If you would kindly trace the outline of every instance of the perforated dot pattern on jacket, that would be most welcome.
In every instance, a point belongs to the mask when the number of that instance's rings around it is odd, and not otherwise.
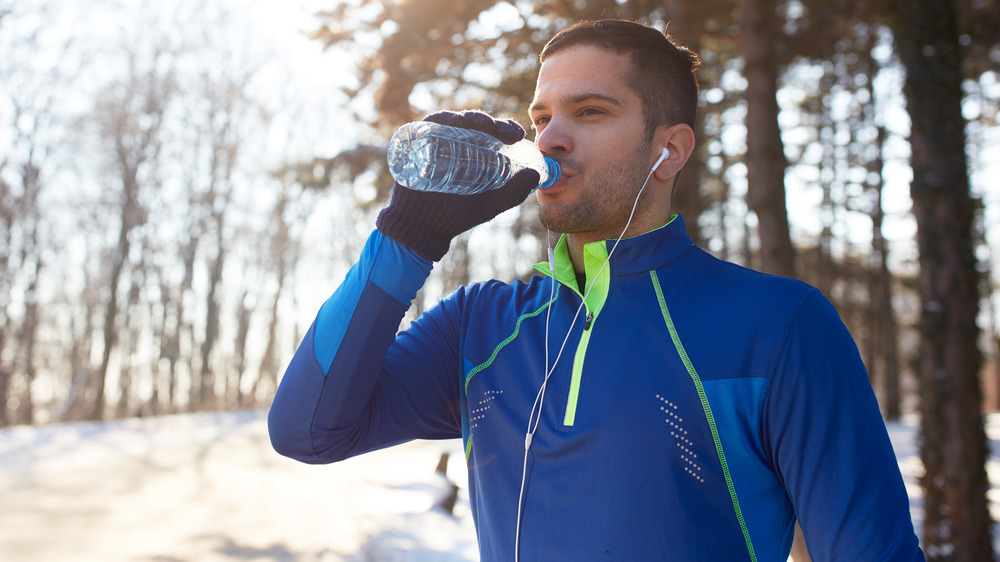
[[[485,391],[483,395],[474,408],[470,410],[469,415],[470,428],[474,430],[478,425],[479,422],[486,418],[488,411],[491,409],[493,402],[503,394],[503,390],[493,390],[489,391]]]
[[[695,450],[695,444],[689,437],[689,432],[684,425],[684,418],[680,415],[678,405],[658,393],[656,397],[660,404],[660,410],[664,416],[664,420],[667,425],[669,434],[673,441],[679,457],[683,462],[683,470],[701,484],[705,482],[702,472],[702,465]]]

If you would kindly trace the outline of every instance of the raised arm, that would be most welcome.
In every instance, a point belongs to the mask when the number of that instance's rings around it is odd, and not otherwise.
[[[396,336],[403,317],[436,261],[446,253],[453,237],[521,203],[538,184],[539,174],[531,169],[520,171],[501,188],[474,195],[417,192],[395,184],[390,205],[379,214],[376,230],[370,237],[360,257],[338,289],[322,307],[283,376],[267,419],[272,444],[279,453],[309,463],[327,463],[414,438],[443,438],[460,436],[460,419],[457,410],[461,362],[458,356],[458,335],[453,320],[456,311],[440,305],[402,336]],[[513,121],[498,121],[481,112],[441,113],[426,118],[439,123],[484,131],[509,144],[522,139],[525,131]]]

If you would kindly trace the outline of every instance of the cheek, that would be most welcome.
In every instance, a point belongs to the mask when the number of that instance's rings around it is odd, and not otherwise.
[[[611,161],[623,162],[632,160],[637,152],[644,143],[644,138],[631,129],[623,130],[616,128],[615,130],[606,132],[607,134],[597,136],[594,140],[598,150],[604,159]]]
[[[620,151],[606,158],[600,169],[590,168],[593,173],[589,176],[589,183],[597,184],[605,195],[618,203],[631,205],[646,179],[649,171],[646,167],[646,153],[638,149]]]
[[[631,139],[613,138],[601,139],[592,144],[588,144],[587,150],[579,150],[575,156],[580,159],[584,169],[594,173],[617,175],[631,172],[636,165],[644,165],[645,155],[640,153],[639,146]]]

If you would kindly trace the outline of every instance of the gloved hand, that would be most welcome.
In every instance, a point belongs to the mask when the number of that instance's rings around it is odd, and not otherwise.
[[[381,232],[406,246],[427,259],[438,262],[449,249],[451,239],[479,224],[487,222],[501,213],[522,203],[541,180],[538,171],[525,169],[518,172],[505,184],[495,189],[476,194],[468,195],[415,191],[396,183],[393,188],[390,204],[380,212],[375,225]],[[459,113],[444,111],[427,116],[424,120],[454,127],[478,130],[494,136],[506,144],[512,144],[524,138],[525,130],[513,120],[496,120],[480,111],[464,111]]]

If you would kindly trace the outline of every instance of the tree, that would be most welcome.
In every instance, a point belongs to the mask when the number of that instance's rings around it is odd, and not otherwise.
[[[778,121],[777,84],[779,71],[778,62],[774,48],[778,33],[775,15],[777,2],[773,0],[741,0],[741,33],[744,62],[744,71],[747,81],[747,152],[746,157],[748,190],[747,203],[757,216],[760,245],[761,271],[788,276],[795,275],[794,251],[791,242],[786,205],[785,186],[785,171],[787,166]]]
[[[231,243],[231,235],[227,221],[237,181],[236,170],[247,135],[243,129],[256,121],[251,115],[256,104],[248,97],[247,85],[252,80],[255,66],[228,56],[224,69],[205,69],[201,75],[199,96],[204,102],[206,113],[197,117],[192,129],[201,129],[197,143],[202,163],[200,180],[203,186],[191,204],[192,215],[200,217],[199,230],[203,232],[213,254],[207,261],[208,283],[205,298],[204,336],[200,348],[200,368],[196,382],[192,384],[191,405],[197,409],[212,409],[216,407],[214,354],[220,335],[221,297],[223,274]]]
[[[268,224],[266,251],[262,259],[266,264],[266,269],[272,273],[275,288],[267,314],[267,334],[266,343],[248,399],[250,405],[256,405],[261,388],[277,389],[278,353],[278,336],[280,320],[280,302],[283,297],[296,261],[301,254],[301,242],[292,234],[293,224],[303,220],[303,204],[308,201],[307,192],[301,185],[288,181],[287,177],[296,175],[278,172],[279,178],[284,178],[283,191],[278,194],[271,210],[271,219]]]
[[[29,6],[23,3],[2,2],[0,6],[0,156],[0,427],[9,423],[34,423],[36,415],[33,387],[39,370],[39,335],[44,319],[40,288],[47,264],[46,256],[52,242],[52,222],[46,211],[50,183],[58,170],[58,162],[64,140],[58,132],[66,116],[62,110],[67,91],[61,84],[72,84],[77,72],[72,69],[72,40],[53,33],[46,27],[46,18],[51,16],[52,6],[43,3]],[[8,403],[17,405],[12,416],[8,416]]]
[[[99,101],[95,115],[99,119],[100,133],[110,157],[114,178],[108,180],[117,183],[118,234],[110,250],[110,260],[108,266],[108,296],[105,304],[102,333],[103,347],[100,365],[96,372],[96,394],[91,419],[102,419],[104,415],[106,380],[113,352],[119,339],[120,286],[132,258],[134,231],[148,220],[148,212],[143,201],[143,191],[151,187],[162,144],[160,132],[175,86],[168,50],[158,44],[149,55],[149,60],[141,60],[144,53],[130,51],[128,59],[128,72],[125,79],[108,87]]]
[[[919,326],[921,341],[919,374],[921,386],[921,454],[926,471],[921,483],[924,491],[924,544],[929,560],[983,561],[993,558],[990,530],[992,522],[987,506],[986,446],[981,409],[982,398],[978,377],[981,364],[977,323],[979,281],[973,244],[973,226],[977,205],[970,193],[962,101],[963,58],[955,5],[950,2],[889,0],[889,7],[897,52],[906,70],[904,93],[911,122],[911,194],[918,232],[922,310]]]
[[[226,11],[224,3],[183,1],[166,5],[111,5],[102,1],[79,9],[102,23],[99,33],[70,10],[45,1],[0,0],[0,419],[0,423],[79,419],[176,411],[190,404],[191,384],[197,401],[210,402],[224,379],[236,387],[267,348],[261,317],[275,287],[258,245],[244,241],[265,236],[269,200],[278,183],[265,172],[276,164],[274,135],[269,119],[276,118],[296,141],[295,148],[282,147],[279,152],[305,154],[302,138],[320,130],[329,138],[329,120],[318,120],[314,104],[291,117],[288,110],[303,101],[299,83],[283,85],[297,70],[283,60],[263,58],[275,48],[239,10]],[[285,283],[267,362],[269,379],[279,367],[294,324],[285,322],[286,301],[294,299],[293,283]],[[241,287],[245,305],[233,302],[241,268],[265,282]],[[297,236],[311,209],[293,202],[302,212],[287,215]],[[299,265],[293,255],[284,260],[283,279],[292,280]],[[277,83],[290,93],[283,104],[268,97]],[[74,83],[80,73],[89,79]],[[116,408],[107,407],[121,395]]]

